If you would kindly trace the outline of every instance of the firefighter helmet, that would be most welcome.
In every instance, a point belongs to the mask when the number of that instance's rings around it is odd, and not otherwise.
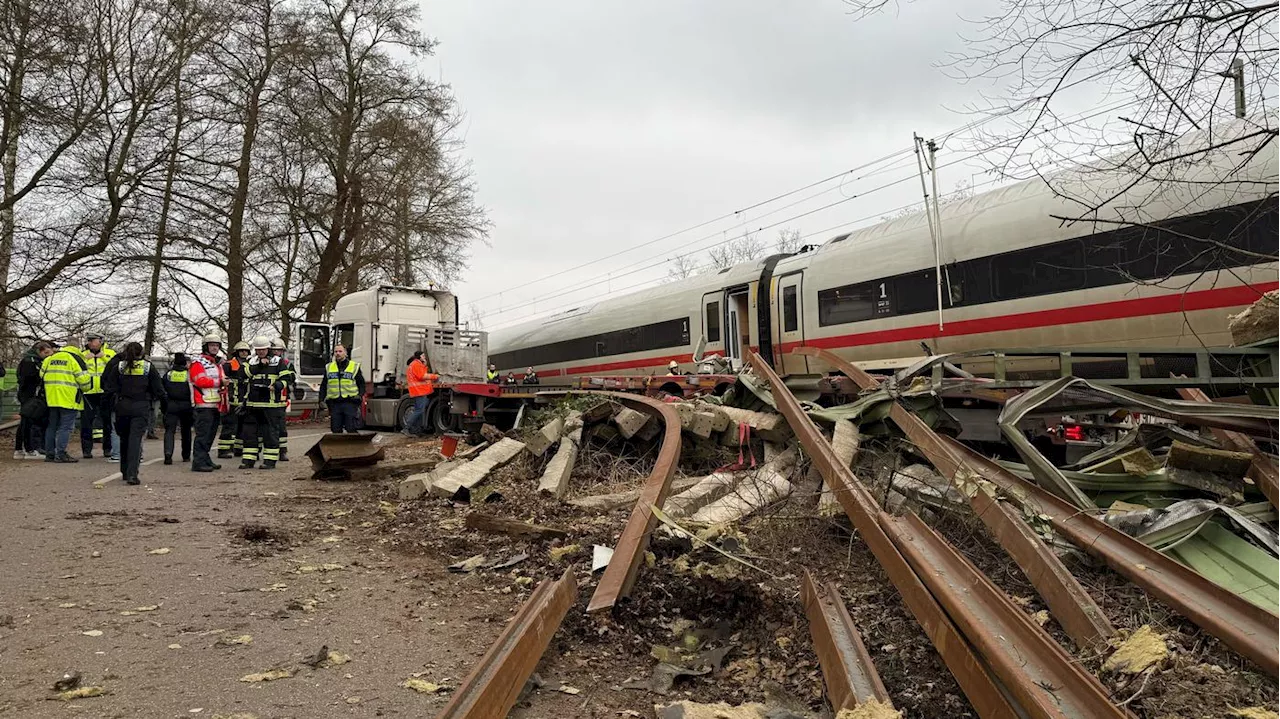
[[[250,345],[246,342],[242,340],[236,343],[233,347],[233,352],[246,351],[251,351]]]
[[[271,339],[269,346],[270,349],[275,350],[284,350],[285,346],[283,340],[278,337]]]
[[[252,350],[267,349],[270,347],[270,340],[265,336],[260,335],[254,337],[252,341]]]
[[[222,345],[222,340],[218,335],[212,334],[208,334],[203,337],[202,342],[202,346],[206,346],[209,344],[215,344]]]

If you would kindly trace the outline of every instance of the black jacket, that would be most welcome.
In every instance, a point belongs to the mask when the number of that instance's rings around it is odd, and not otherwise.
[[[158,401],[167,396],[159,373],[149,361],[143,361],[146,368],[145,373],[137,375],[122,374],[121,369],[122,356],[118,355],[110,360],[104,371],[102,388],[111,398],[117,416],[147,416],[152,410],[153,402]]]
[[[41,362],[40,357],[29,351],[22,359],[17,367],[17,394],[19,402],[24,402],[35,396],[42,384],[42,379],[40,374]]]
[[[166,413],[176,413],[192,410],[192,394],[188,378],[189,366],[184,365],[182,368],[175,367],[162,376],[162,382],[165,392],[161,397],[161,408]],[[176,373],[180,378],[177,382],[172,379]]]

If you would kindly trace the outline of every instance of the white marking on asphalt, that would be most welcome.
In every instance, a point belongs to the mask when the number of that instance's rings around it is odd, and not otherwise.
[[[106,477],[96,481],[92,484],[99,487],[122,477],[121,472],[116,472]],[[163,458],[156,458],[142,462],[140,466],[147,466],[162,461]]]

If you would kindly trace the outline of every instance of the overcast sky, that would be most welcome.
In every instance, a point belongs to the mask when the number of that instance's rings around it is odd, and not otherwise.
[[[920,198],[913,157],[903,157],[872,178],[853,173],[838,187],[835,182],[660,243],[655,239],[911,146],[912,131],[931,138],[972,119],[956,111],[977,97],[975,88],[948,77],[936,66],[961,47],[959,16],[977,17],[990,0],[907,3],[892,13],[856,21],[840,0],[794,2],[733,0],[621,2],[594,0],[531,2],[524,0],[421,0],[424,27],[440,43],[432,70],[452,86],[465,114],[465,154],[473,163],[480,198],[492,218],[491,247],[478,246],[462,282],[454,287],[464,306],[477,302],[490,330],[531,313],[570,307],[606,292],[663,278],[666,266],[622,276],[647,264],[855,195],[910,175],[911,180],[784,224],[808,234],[863,218],[874,218]],[[640,244],[645,248],[538,283],[534,280]],[[944,192],[960,180],[986,181],[969,167],[943,170]],[[606,276],[612,270],[616,279],[561,296],[567,288]],[[826,193],[786,209],[777,208],[826,189]],[[778,232],[775,227],[760,234],[772,244]],[[838,233],[834,230],[808,239],[816,243]]]

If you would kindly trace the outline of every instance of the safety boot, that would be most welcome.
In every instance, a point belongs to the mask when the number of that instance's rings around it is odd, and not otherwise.
[[[227,449],[219,449],[216,455],[218,459],[229,459],[234,457],[233,452]]]
[[[267,470],[272,470],[276,469],[276,460],[264,460],[261,465],[260,469]]]
[[[253,469],[256,463],[252,460],[247,459],[243,459],[239,467],[239,469],[243,470],[248,469]]]

